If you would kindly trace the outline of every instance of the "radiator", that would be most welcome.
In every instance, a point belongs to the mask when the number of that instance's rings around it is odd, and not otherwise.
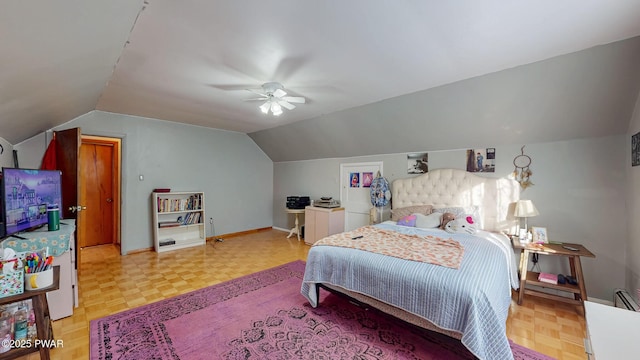
[[[640,307],[630,294],[624,289],[615,289],[614,292],[614,304],[616,307],[634,311],[640,311]]]

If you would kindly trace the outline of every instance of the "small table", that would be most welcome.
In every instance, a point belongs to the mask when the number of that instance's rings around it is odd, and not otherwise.
[[[49,348],[45,342],[54,340],[46,293],[59,289],[60,273],[60,266],[53,266],[53,272],[54,280],[52,285],[46,288],[35,290],[26,290],[21,294],[13,295],[0,299],[0,305],[3,305],[28,299],[32,299],[32,304],[35,316],[38,344],[34,341],[27,346],[20,348],[16,348],[0,354],[0,360],[9,359],[14,359],[36,351],[40,352],[40,359],[45,360],[50,360]]]
[[[587,257],[595,258],[595,255],[582,245],[565,243],[559,244],[543,244],[521,243],[517,237],[512,237],[512,241],[514,249],[520,249],[521,253],[520,264],[520,285],[518,297],[518,305],[522,304],[525,293],[531,295],[583,306],[587,296],[580,258]],[[556,256],[560,256],[568,258],[572,277],[576,278],[577,282],[577,286],[568,284],[551,284],[539,281],[538,278],[539,273],[528,271],[528,263],[530,254],[535,254]],[[571,298],[525,288],[527,284],[573,293],[575,297]],[[577,251],[570,250],[563,248],[564,245],[572,247],[577,249]]]
[[[305,213],[305,209],[292,209],[286,208],[286,212],[290,214],[295,214],[295,223],[294,227],[290,230],[290,232],[286,238],[290,238],[293,234],[296,234],[299,242],[301,240],[300,237],[299,218],[299,214],[303,214]]]

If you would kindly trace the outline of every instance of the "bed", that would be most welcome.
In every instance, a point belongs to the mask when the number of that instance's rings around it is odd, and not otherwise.
[[[506,321],[511,300],[511,289],[518,289],[516,260],[508,238],[501,232],[513,232],[516,220],[508,215],[519,195],[519,185],[512,180],[483,177],[457,169],[439,169],[416,177],[395,180],[392,184],[392,212],[400,212],[408,208],[429,205],[441,211],[459,211],[464,208],[464,214],[472,214],[480,229],[475,234],[459,233],[452,234],[436,228],[422,228],[397,225],[395,221],[389,221],[325,238],[311,248],[309,252],[301,292],[314,307],[322,305],[317,302],[320,286],[345,294],[359,301],[418,326],[443,333],[460,340],[479,359],[513,359],[506,333]],[[369,239],[372,232],[378,236],[414,238],[445,240],[460,244],[463,251],[457,268],[447,265],[411,260],[374,252],[370,250],[331,245],[332,237],[352,238],[364,235],[364,240]]]

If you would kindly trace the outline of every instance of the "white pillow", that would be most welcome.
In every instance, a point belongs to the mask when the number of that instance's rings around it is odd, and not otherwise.
[[[442,219],[443,213],[434,213],[427,215],[416,213],[416,220],[415,227],[420,228],[436,228],[440,226]]]
[[[444,213],[450,213],[454,214],[456,218],[457,218],[463,215],[467,212],[464,207],[460,206],[458,207],[449,207],[435,208],[434,207],[433,212]]]

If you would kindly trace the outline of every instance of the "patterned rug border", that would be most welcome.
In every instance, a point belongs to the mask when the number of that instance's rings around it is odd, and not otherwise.
[[[292,262],[264,270],[169,298],[90,321],[90,356],[92,360],[108,360],[114,358],[110,344],[111,336],[110,329],[115,323],[120,331],[140,332],[139,340],[142,345],[150,334],[155,334],[153,340],[160,344],[170,345],[161,348],[172,353],[165,353],[166,358],[179,359],[178,354],[170,350],[172,339],[168,336],[158,336],[158,334],[166,334],[164,322],[175,319],[185,315],[234,298],[278,283],[293,278],[302,280],[306,263],[300,259]],[[515,359],[538,360],[547,360],[551,358],[515,343],[509,340]],[[397,319],[374,309],[377,313],[392,319]],[[145,346],[141,346],[141,353],[146,350]],[[117,335],[112,337],[117,340]]]

